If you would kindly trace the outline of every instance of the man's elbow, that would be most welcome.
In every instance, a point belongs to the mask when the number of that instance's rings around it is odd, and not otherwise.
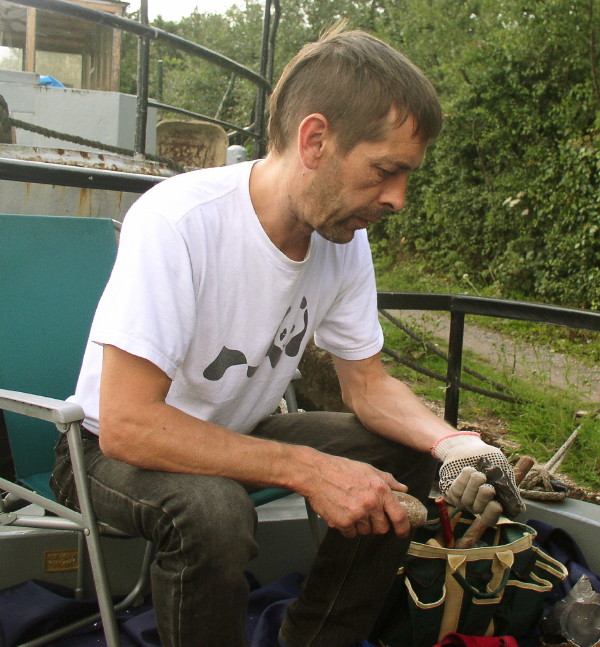
[[[132,422],[114,413],[101,413],[99,423],[99,447],[103,454],[109,458],[119,460],[125,462],[132,463],[132,457],[131,453],[132,449],[135,445],[135,427]]]
[[[347,390],[342,388],[341,391],[341,398],[343,403],[347,409],[350,413],[354,413],[356,415],[354,404],[354,400],[352,397],[351,392]]]

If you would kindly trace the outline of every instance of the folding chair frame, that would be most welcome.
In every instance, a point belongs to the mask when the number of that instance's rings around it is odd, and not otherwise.
[[[81,512],[77,512],[13,482],[0,477],[0,489],[47,510],[56,516],[36,516],[7,511],[0,503],[0,524],[21,527],[31,527],[78,531],[85,539],[99,608],[99,612],[53,631],[31,641],[24,643],[19,647],[35,647],[46,644],[93,622],[101,618],[108,647],[117,647],[121,644],[114,612],[129,606],[143,593],[147,583],[152,551],[151,544],[147,545],[139,578],[131,592],[114,607],[108,582],[100,540],[101,535],[126,538],[130,536],[108,525],[97,522],[92,508],[83,458],[81,435],[81,422],[84,416],[83,411],[78,405],[60,400],[0,389],[0,408],[5,410],[54,423],[59,432],[66,434],[72,463],[75,482]]]
[[[130,606],[143,594],[148,584],[150,564],[153,556],[153,546],[147,542],[139,577],[129,594],[117,604],[113,606],[100,539],[101,536],[131,538],[127,534],[97,520],[92,508],[84,462],[81,435],[81,423],[84,417],[83,411],[79,405],[57,399],[0,389],[0,409],[53,423],[60,433],[66,434],[73,470],[75,484],[81,512],[75,511],[14,482],[0,477],[0,489],[17,498],[39,506],[56,516],[30,515],[7,510],[0,497],[0,525],[78,531],[85,541],[100,611],[17,646],[22,647],[40,647],[58,639],[98,620],[102,621],[107,647],[119,647],[120,639],[116,619],[117,612]],[[288,495],[289,491],[279,488],[260,490],[254,502],[258,505]],[[318,518],[306,501],[311,533],[316,546],[320,542]],[[291,383],[285,394],[289,412],[298,411],[293,387]]]

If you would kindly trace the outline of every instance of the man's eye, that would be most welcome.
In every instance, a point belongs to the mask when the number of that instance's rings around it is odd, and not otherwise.
[[[388,178],[393,176],[394,175],[394,171],[381,167],[377,167],[377,170],[381,178]]]

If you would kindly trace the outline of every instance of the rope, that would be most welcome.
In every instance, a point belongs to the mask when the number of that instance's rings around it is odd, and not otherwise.
[[[380,313],[392,323],[410,337],[421,343],[431,352],[448,362],[448,355],[433,344],[429,342],[387,311],[380,308]],[[507,390],[505,386],[479,373],[465,365],[462,370],[468,374],[485,383],[489,384],[499,391],[503,392]]]
[[[135,155],[134,151],[77,136],[59,132],[47,128],[32,124],[10,117],[10,122],[14,127],[29,131],[46,137],[64,140],[76,144],[100,149],[108,152],[131,157]],[[172,159],[166,157],[149,154],[144,154],[145,159],[165,164],[174,170],[179,173],[183,173],[184,169]]]
[[[567,492],[549,492],[543,491],[529,490],[519,489],[521,497],[526,499],[533,500],[551,502],[557,502],[565,500],[567,497]]]
[[[400,355],[384,345],[382,348],[382,352],[402,364],[418,372],[431,378],[442,382],[446,382],[446,376],[421,366],[409,359]],[[492,398],[511,403],[523,402],[518,398],[501,393],[499,393],[485,389],[460,381],[459,385],[462,389]]]
[[[8,106],[4,98],[0,94],[0,143],[12,143],[11,123]]]
[[[554,477],[553,472],[543,466],[538,465],[532,468],[527,474],[521,483],[520,493],[524,498],[543,501],[559,501],[565,499],[568,493],[566,490],[556,490],[552,482]]]

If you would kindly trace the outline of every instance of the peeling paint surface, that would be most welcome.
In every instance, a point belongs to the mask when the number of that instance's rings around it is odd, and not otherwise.
[[[0,157],[10,159],[58,164],[88,168],[125,172],[164,177],[172,176],[174,171],[161,164],[144,159],[138,159],[114,154],[57,148],[49,148],[29,146],[21,146],[9,144],[0,144]]]
[[[121,221],[129,208],[138,197],[140,193],[37,184],[33,182],[20,182],[12,180],[0,180],[0,213],[51,215],[63,215],[81,217],[107,217]],[[0,144],[0,157],[10,159],[48,163],[166,177],[173,175],[173,171],[158,163],[111,154],[55,148],[32,147]]]
[[[21,182],[0,180],[0,213],[67,216],[84,217],[103,217],[122,221],[128,209],[140,195],[133,193],[48,185],[43,185]]]

